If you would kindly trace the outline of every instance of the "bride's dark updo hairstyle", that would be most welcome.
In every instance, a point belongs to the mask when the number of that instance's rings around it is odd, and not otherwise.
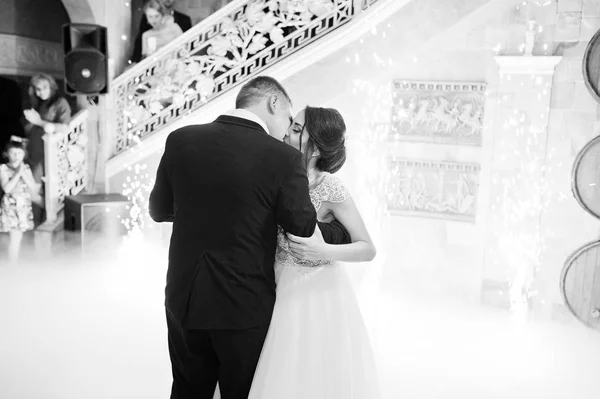
[[[305,167],[308,167],[308,163],[314,151],[317,150],[320,154],[316,164],[316,168],[323,172],[335,173],[340,170],[346,160],[345,136],[346,126],[343,118],[337,110],[330,108],[311,107],[307,106],[305,110],[305,125],[300,137],[300,149],[302,146],[302,142],[304,131],[308,131],[308,135],[306,150],[303,155],[304,159]]]

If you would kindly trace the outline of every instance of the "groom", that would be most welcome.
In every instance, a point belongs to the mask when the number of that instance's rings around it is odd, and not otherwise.
[[[271,318],[275,300],[274,262],[278,225],[293,235],[312,238],[304,245],[321,242],[314,208],[310,200],[308,182],[301,152],[281,142],[292,120],[290,98],[280,83],[269,77],[261,76],[253,79],[242,87],[236,99],[236,109],[208,124],[186,126],[175,131],[169,135],[157,172],[155,185],[150,196],[150,214],[155,222],[174,222],[170,246],[166,290],[166,306],[169,348],[173,375],[171,399],[212,399],[218,380],[222,399],[246,399]],[[318,224],[324,239],[330,243],[349,243],[351,237],[341,224],[335,222],[330,224]]]

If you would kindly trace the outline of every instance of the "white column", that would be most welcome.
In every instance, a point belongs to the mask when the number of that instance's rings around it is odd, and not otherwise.
[[[492,137],[484,143],[484,156],[482,168],[482,179],[487,179],[486,208],[481,210],[486,213],[484,262],[483,267],[482,299],[484,303],[514,309],[526,310],[525,299],[532,291],[532,284],[540,258],[539,249],[544,239],[544,234],[540,227],[545,198],[544,178],[547,149],[547,131],[549,119],[552,82],[555,68],[562,58],[553,56],[496,56],[495,60],[499,66],[499,75],[496,98],[489,98],[496,103],[489,133]]]

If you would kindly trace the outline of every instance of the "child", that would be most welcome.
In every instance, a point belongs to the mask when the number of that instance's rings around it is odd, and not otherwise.
[[[10,237],[8,256],[11,261],[17,260],[20,245],[24,231],[32,230],[34,227],[31,197],[37,186],[30,168],[24,161],[26,153],[26,140],[13,135],[6,147],[6,156],[9,161],[5,164],[0,164],[0,185],[4,193],[0,201],[0,232],[8,232]]]

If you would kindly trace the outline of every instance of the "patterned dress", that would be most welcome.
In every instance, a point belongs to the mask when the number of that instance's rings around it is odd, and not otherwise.
[[[288,244],[282,231],[279,233],[275,269],[277,285],[277,298],[269,330],[254,377],[249,399],[380,399],[380,392],[373,351],[357,300],[344,266],[336,262],[326,261],[309,261],[297,259],[290,253]],[[342,203],[349,197],[348,191],[337,177],[327,174],[319,186],[310,191],[311,200],[318,213],[323,202]]]
[[[19,181],[13,189],[10,194],[4,193],[0,201],[0,232],[7,232],[13,230],[25,231],[32,230],[34,227],[32,207],[31,196],[29,188],[23,179],[19,179]],[[16,174],[16,170],[13,169],[6,164],[0,164],[1,173],[6,174],[10,180]],[[30,166],[23,164],[26,169],[30,170]]]

